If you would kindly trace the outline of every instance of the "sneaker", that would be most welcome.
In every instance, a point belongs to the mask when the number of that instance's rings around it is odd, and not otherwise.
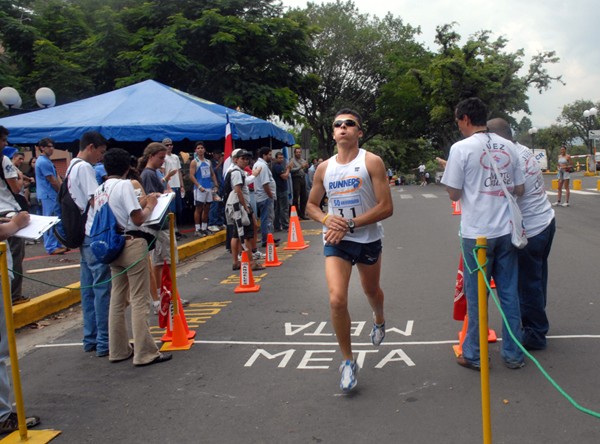
[[[377,325],[374,321],[370,337],[373,345],[378,346],[380,345],[383,340],[385,336],[385,322],[380,325]]]
[[[475,362],[473,362],[467,359],[461,354],[456,359],[457,364],[461,366],[472,370],[479,371],[480,371],[480,364]]]
[[[553,203],[552,206],[561,206],[561,202],[559,201],[557,201]]]
[[[218,226],[214,225],[210,226],[208,226],[208,230],[212,232],[216,232],[220,231],[220,228]]]
[[[18,298],[12,300],[12,305],[15,306],[21,304],[26,303],[30,301],[30,298],[28,297],[22,296]]]
[[[185,299],[181,299],[181,303],[183,307],[185,307],[189,306],[190,302],[189,300]]]
[[[213,233],[215,232],[209,231],[208,229],[206,230],[202,230],[202,232],[204,235],[205,236],[210,236],[216,233]]]
[[[0,422],[0,434],[7,434],[19,430],[18,419],[17,413],[11,412],[6,420]],[[40,422],[40,418],[36,416],[31,416],[25,418],[27,428],[36,427]]]
[[[563,203],[562,202],[562,207],[569,207],[569,203],[567,202]]]
[[[349,391],[353,389],[357,384],[356,374],[359,372],[359,368],[355,361],[345,360],[341,365],[339,370],[341,374],[340,388],[344,391]]]
[[[155,302],[153,299],[152,303],[153,309],[153,313],[156,315],[158,315],[160,310],[161,305],[160,300],[156,300]]]
[[[512,369],[520,369],[524,367],[525,365],[525,361],[521,361],[517,362],[513,361],[504,361],[504,364],[507,368]]]
[[[206,236],[206,235],[203,231],[199,230],[197,230],[194,232],[194,236],[197,237],[201,238]]]
[[[252,258],[253,260],[257,260],[266,259],[266,254],[263,253],[259,251],[257,251],[252,253]]]

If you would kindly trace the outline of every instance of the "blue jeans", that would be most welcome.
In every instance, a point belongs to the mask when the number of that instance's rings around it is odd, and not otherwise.
[[[511,243],[511,234],[492,239],[487,239],[487,277],[493,276],[497,286],[497,292],[501,307],[510,328],[517,340],[521,342],[521,319],[518,294],[518,262],[517,251]],[[478,276],[476,263],[473,253],[477,240],[463,238],[464,260],[464,287],[467,300],[467,310],[469,318],[467,333],[463,346],[463,357],[474,364],[480,363],[478,296]],[[509,334],[504,321],[502,327],[502,346],[501,355],[506,363],[521,363],[524,359],[523,353]]]
[[[87,235],[80,250],[81,256],[80,268],[81,292],[84,336],[83,341],[84,351],[92,351],[95,347],[97,354],[105,354],[109,349],[108,325],[111,285],[111,273],[109,265],[100,263],[93,254],[89,246],[90,239]]]
[[[209,215],[209,223],[208,221],[209,226],[218,226],[225,225],[224,207],[224,203],[221,201],[214,201],[210,204]]]
[[[62,247],[62,246],[57,239],[53,233],[52,228],[43,234],[44,244],[46,250],[48,254],[52,253],[57,249]],[[42,199],[42,212],[44,216],[56,216],[58,209],[57,210],[58,205],[55,199]]]
[[[289,208],[288,191],[286,190],[280,192],[278,188],[277,193],[277,199],[275,203],[275,209],[274,226],[277,231],[283,229],[287,230],[289,225]]]
[[[549,329],[549,323],[545,310],[547,298],[548,264],[548,260],[556,228],[554,218],[547,228],[537,235],[528,239],[528,245],[523,249],[518,251],[519,276],[518,285],[521,315],[523,330],[523,345],[528,348],[535,349],[546,349],[546,335]]]
[[[175,195],[169,206],[169,211],[174,213],[176,217],[176,221],[180,223],[182,219],[183,204],[183,200],[181,196],[181,187],[173,187],[172,190],[175,194]]]
[[[261,233],[262,243],[266,245],[268,234],[273,232],[274,205],[274,200],[268,198],[265,200],[260,202],[256,202],[257,208],[260,215],[261,227]]]

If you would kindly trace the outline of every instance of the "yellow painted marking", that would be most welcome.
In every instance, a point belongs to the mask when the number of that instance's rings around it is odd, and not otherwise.
[[[223,301],[219,302],[215,301],[216,302],[206,302],[190,303],[189,306],[184,308],[186,322],[189,329],[194,329],[200,326],[200,324],[204,324],[223,309],[233,302],[231,301]],[[155,340],[159,340],[165,334],[166,330],[157,326],[150,326],[150,332]]]

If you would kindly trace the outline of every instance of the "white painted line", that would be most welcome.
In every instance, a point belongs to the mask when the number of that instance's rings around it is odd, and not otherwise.
[[[308,341],[304,342],[300,341],[239,341],[225,340],[221,341],[215,340],[195,340],[194,344],[223,345],[248,345],[261,346],[270,345],[293,346],[337,346],[337,341],[325,342],[312,342]],[[456,344],[458,340],[442,340],[438,341],[414,341],[388,342],[384,341],[381,345],[393,346],[420,345],[433,345]],[[557,335],[555,336],[547,336],[547,339],[600,339],[600,335]],[[39,348],[50,348],[82,346],[82,343],[65,343],[61,344],[53,343],[51,344],[39,344],[34,347]],[[373,346],[371,342],[358,343],[352,342],[352,346]],[[498,341],[502,340],[500,337]]]
[[[570,190],[572,194],[583,195],[600,195],[596,192],[597,193],[591,192],[578,190],[574,190],[572,189]]]
[[[402,199],[411,199],[414,197],[411,195],[401,194],[400,197]]]
[[[434,194],[423,194],[422,196],[426,198],[438,198],[438,196]]]

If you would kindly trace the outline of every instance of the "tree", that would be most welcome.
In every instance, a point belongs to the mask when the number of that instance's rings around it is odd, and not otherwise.
[[[266,118],[272,114],[290,117],[297,104],[297,87],[300,69],[313,59],[308,44],[308,26],[304,23],[282,16],[282,7],[271,0],[189,0],[182,5],[179,1],[168,0],[155,4],[145,3],[122,13],[124,27],[134,34],[131,47],[120,54],[120,59],[131,67],[131,73],[117,80],[121,87],[150,77],[204,98]]]
[[[588,131],[600,128],[597,116],[587,118],[583,116],[584,111],[588,110],[593,107],[600,108],[600,103],[595,104],[591,101],[587,100],[578,100],[573,103],[564,106],[560,116],[557,118],[558,122],[572,129],[572,138],[579,137],[588,147],[591,150],[588,138],[589,134]]]
[[[377,97],[386,81],[387,63],[386,55],[390,53],[394,47],[414,44],[414,37],[418,30],[406,25],[399,19],[389,15],[382,19],[359,13],[353,2],[337,0],[336,2],[322,4],[308,3],[306,9],[292,11],[291,16],[298,21],[303,16],[307,17],[308,22],[318,27],[319,31],[312,40],[312,47],[317,54],[317,59],[311,67],[303,70],[303,77],[299,84],[299,107],[297,112],[300,118],[312,131],[318,143],[319,156],[329,157],[333,151],[331,123],[336,111],[344,107],[354,108],[364,117],[364,142],[381,133],[385,121],[377,112]]]
[[[518,74],[524,64],[522,60],[524,53],[522,49],[512,53],[506,51],[507,40],[503,37],[492,40],[490,31],[481,31],[470,37],[463,46],[459,46],[460,36],[454,29],[454,23],[437,27],[436,42],[440,47],[425,69],[413,70],[429,113],[428,127],[424,128],[435,147],[447,152],[452,144],[460,137],[454,122],[454,108],[459,101],[467,97],[478,96],[488,105],[491,117],[502,117],[515,124],[511,114],[520,111],[529,112],[527,91],[530,86],[536,88],[540,93],[549,88],[553,81],[562,83],[561,76],[553,77],[545,70],[547,65],[560,61],[553,51],[539,53],[533,57],[527,73],[522,76]],[[398,103],[396,108],[402,109],[403,103]]]

